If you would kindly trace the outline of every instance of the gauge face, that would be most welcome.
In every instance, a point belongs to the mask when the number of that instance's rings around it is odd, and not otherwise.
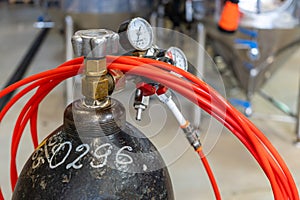
[[[187,59],[185,55],[182,50],[176,47],[170,47],[166,52],[166,57],[167,57],[173,60],[174,61],[174,65],[177,67],[182,69],[186,71],[188,70],[188,64]]]
[[[134,48],[138,50],[144,51],[148,49],[152,46],[153,40],[153,31],[151,25],[145,20],[141,18],[133,18],[135,19],[131,20],[128,26],[127,33],[128,40],[132,46]]]

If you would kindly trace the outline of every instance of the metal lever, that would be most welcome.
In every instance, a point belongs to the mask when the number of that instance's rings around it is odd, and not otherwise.
[[[137,111],[136,116],[136,120],[141,121],[142,116],[142,112],[146,109],[149,104],[149,98],[151,97],[147,96],[144,96],[142,90],[140,89],[136,89],[134,105],[134,107],[136,110]]]
[[[235,48],[240,49],[248,49],[248,57],[253,61],[258,60],[260,57],[260,52],[258,47],[258,43],[255,41],[243,39],[239,39],[239,38],[235,40]]]

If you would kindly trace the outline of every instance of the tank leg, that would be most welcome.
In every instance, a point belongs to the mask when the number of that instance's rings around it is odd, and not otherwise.
[[[298,109],[296,117],[296,140],[295,145],[300,148],[300,81],[299,79],[298,98]]]

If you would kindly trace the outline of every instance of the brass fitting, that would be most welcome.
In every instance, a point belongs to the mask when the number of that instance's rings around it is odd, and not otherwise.
[[[85,61],[85,75],[88,76],[102,76],[107,74],[106,61],[106,59],[104,58],[100,59],[92,58],[86,58]]]
[[[122,71],[118,70],[110,70],[109,73],[111,76],[111,78],[109,80],[114,83],[114,89],[115,91],[119,91],[125,88],[126,82],[125,76],[124,75]],[[110,91],[109,92],[110,94]]]
[[[144,56],[146,53],[146,51],[136,51],[132,53],[133,56],[140,57],[144,57]]]
[[[104,100],[109,94],[109,82],[110,82],[107,75],[106,60],[105,58],[99,59],[92,59],[86,58],[85,61],[85,75],[82,80],[82,94],[87,98],[100,101]]]
[[[85,58],[84,69],[85,67],[84,76],[82,82],[82,94],[86,97],[84,101],[87,106],[104,106],[109,105],[109,98],[107,98],[114,90],[115,88],[119,88],[124,87],[125,83],[122,72],[115,70],[109,74],[107,70],[105,55],[113,55],[118,53],[119,38],[118,34],[112,31],[104,29],[90,29],[88,30],[82,30],[78,31],[73,35],[72,40],[73,49],[76,56],[84,56]]]

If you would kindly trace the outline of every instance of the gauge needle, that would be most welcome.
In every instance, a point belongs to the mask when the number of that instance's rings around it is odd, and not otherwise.
[[[177,58],[176,60],[177,56],[175,51],[174,53],[173,60],[176,66],[177,62]]]
[[[137,39],[136,43],[138,43],[139,42],[139,38],[141,34],[141,26],[140,26],[137,33]]]

